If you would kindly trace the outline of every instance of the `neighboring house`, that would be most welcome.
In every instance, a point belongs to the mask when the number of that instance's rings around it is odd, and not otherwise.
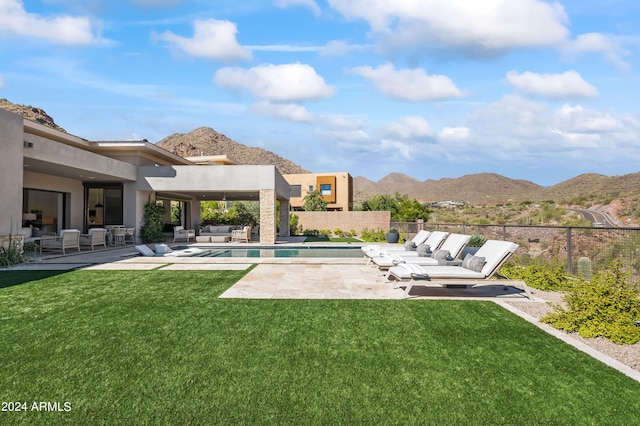
[[[285,174],[284,177],[291,187],[291,194],[290,203],[293,210],[298,211],[303,210],[304,198],[308,193],[314,190],[319,190],[323,199],[328,202],[327,211],[353,211],[353,180],[351,176],[348,172],[336,172],[334,173]]]
[[[138,241],[145,205],[149,200],[164,203],[167,207],[178,204],[182,216],[179,222],[186,228],[199,229],[200,200],[260,201],[260,243],[275,244],[277,224],[280,223],[280,235],[287,236],[289,231],[289,184],[274,166],[234,165],[233,161],[209,161],[198,164],[173,154],[145,140],[125,141],[89,141],[30,121],[17,114],[0,109],[0,182],[0,234],[14,233],[24,225],[31,225],[58,233],[61,229],[76,228],[86,232],[89,228],[116,225],[135,227]],[[280,201],[280,217],[276,217],[276,201]]]

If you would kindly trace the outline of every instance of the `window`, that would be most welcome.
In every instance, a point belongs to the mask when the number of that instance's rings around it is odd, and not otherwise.
[[[332,189],[331,184],[321,184],[320,187],[320,191],[322,196],[330,196],[332,193]]]
[[[312,192],[314,190],[314,186],[313,185],[309,185],[308,190],[310,192]]]

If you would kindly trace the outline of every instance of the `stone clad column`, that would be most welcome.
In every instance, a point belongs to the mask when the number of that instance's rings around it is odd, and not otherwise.
[[[279,232],[279,236],[286,237],[290,236],[289,216],[290,204],[289,200],[280,200],[280,215]]]
[[[269,189],[260,190],[260,244],[275,244],[276,240],[276,194],[275,190]]]

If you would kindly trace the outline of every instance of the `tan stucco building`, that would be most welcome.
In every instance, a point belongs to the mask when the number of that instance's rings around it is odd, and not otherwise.
[[[351,176],[348,172],[333,172],[331,173],[285,174],[284,177],[291,187],[291,194],[290,203],[293,210],[298,211],[303,210],[304,198],[308,193],[315,190],[319,190],[323,199],[328,202],[327,211],[353,211],[353,180]]]
[[[187,228],[199,229],[200,200],[260,201],[260,243],[275,244],[278,222],[281,236],[288,235],[290,186],[274,166],[239,165],[219,159],[197,163],[173,154],[145,140],[127,141],[90,141],[26,120],[20,115],[0,109],[0,182],[0,235],[17,232],[25,223],[25,217],[33,224],[58,232],[62,229],[74,228],[86,232],[89,228],[116,225],[135,227],[138,241],[145,204],[149,201],[181,203],[181,224]],[[276,200],[281,204],[280,215],[276,218]]]

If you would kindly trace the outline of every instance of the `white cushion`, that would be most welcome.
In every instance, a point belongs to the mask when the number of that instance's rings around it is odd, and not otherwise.
[[[155,254],[150,248],[145,245],[136,245],[135,247],[137,251],[141,253],[144,256],[154,256]]]

